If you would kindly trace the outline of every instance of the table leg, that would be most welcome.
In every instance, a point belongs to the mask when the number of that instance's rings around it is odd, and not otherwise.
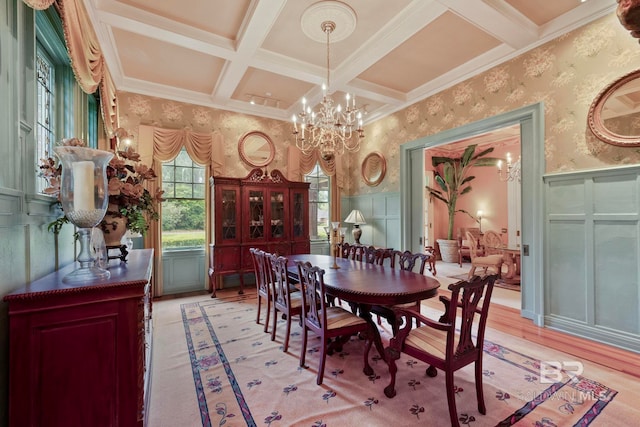
[[[384,361],[387,362],[386,356],[379,331],[375,323],[372,318],[370,311],[371,307],[370,305],[360,304],[359,309],[359,315],[369,323],[371,332],[363,336],[368,342],[374,344],[379,354]],[[365,361],[365,365],[363,372],[367,375],[373,375],[373,370],[369,363],[368,353],[371,346],[369,343],[367,347]]]

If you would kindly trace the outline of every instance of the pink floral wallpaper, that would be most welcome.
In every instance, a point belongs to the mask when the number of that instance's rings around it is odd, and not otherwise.
[[[545,107],[545,149],[546,169],[547,173],[609,167],[640,162],[640,148],[616,147],[599,141],[589,132],[587,116],[592,101],[603,88],[617,78],[640,67],[640,46],[619,23],[613,13],[471,78],[365,127],[366,136],[360,151],[349,156],[345,193],[349,195],[394,191],[399,191],[399,148],[401,144],[542,101]],[[138,125],[143,124],[175,129],[186,128],[199,132],[221,132],[225,140],[226,176],[244,176],[251,169],[238,158],[237,143],[243,133],[260,129],[272,138],[276,146],[276,157],[269,169],[279,169],[286,174],[287,146],[295,143],[290,132],[291,123],[261,118],[145,96],[122,92],[118,94],[121,126],[136,134]],[[387,175],[378,187],[369,187],[361,180],[360,171],[362,160],[372,151],[381,151],[387,159]]]
[[[241,161],[238,151],[238,142],[245,132],[257,130],[264,132],[271,137],[276,147],[275,159],[267,169],[279,169],[286,175],[286,167],[287,147],[292,141],[290,131],[290,123],[210,108],[124,92],[119,92],[118,97],[120,116],[120,125],[133,134],[136,143],[139,125],[146,125],[172,129],[181,129],[185,128],[195,132],[219,132],[224,136],[225,175],[235,177],[245,177],[253,168]]]

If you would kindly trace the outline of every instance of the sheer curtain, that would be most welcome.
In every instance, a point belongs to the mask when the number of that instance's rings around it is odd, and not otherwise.
[[[162,163],[174,159],[179,153],[183,146],[194,162],[206,167],[205,179],[207,183],[212,175],[224,175],[224,155],[223,151],[224,137],[219,133],[198,133],[183,129],[166,129],[149,126],[139,125],[139,150],[142,161],[146,164],[151,164],[158,175],[161,173]],[[155,226],[151,227],[144,240],[145,246],[154,248],[156,265],[155,266],[155,294],[161,295],[163,291],[161,232],[162,210],[159,206],[160,221]],[[211,226],[210,215],[206,215],[205,228],[206,239],[205,250],[205,267],[208,272],[209,252],[209,245],[211,241]],[[148,183],[148,190],[153,194],[162,187],[162,179],[158,179]],[[210,191],[205,191],[205,212],[211,212],[211,198]],[[202,285],[207,288],[207,282]]]

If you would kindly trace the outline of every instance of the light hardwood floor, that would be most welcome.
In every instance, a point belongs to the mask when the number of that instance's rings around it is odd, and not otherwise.
[[[516,336],[541,345],[561,351],[640,378],[640,354],[628,351],[547,328],[535,326],[531,320],[524,318],[520,315],[520,292],[494,288],[498,297],[492,299],[487,326],[511,335]],[[469,270],[469,265],[463,264],[462,269],[456,264],[451,265],[438,261],[437,266],[437,276],[443,285],[450,283],[452,279],[446,279],[446,275],[454,275]],[[422,303],[435,309],[441,309],[442,305],[435,298]],[[447,291],[440,291],[446,295]]]

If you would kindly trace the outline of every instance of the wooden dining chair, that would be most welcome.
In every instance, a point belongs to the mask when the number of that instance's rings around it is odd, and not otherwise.
[[[312,331],[320,337],[320,360],[316,384],[322,384],[329,341],[330,338],[346,337],[363,332],[373,337],[370,324],[364,319],[339,306],[329,306],[326,302],[326,294],[324,280],[325,271],[307,262],[298,262],[297,263],[302,293],[302,304],[303,340],[300,358],[300,366],[305,368],[305,360],[308,337],[308,331]],[[368,367],[368,354],[373,341],[368,338],[364,355],[364,365]]]
[[[263,250],[256,248],[250,248],[250,252],[252,257],[254,268],[257,293],[257,310],[256,323],[260,324],[260,317],[262,302],[263,298],[266,303],[266,313],[264,325],[264,332],[268,332],[269,319],[271,310],[272,294],[272,284],[270,278],[270,274],[266,262],[267,255]]]
[[[297,316],[302,316],[302,293],[297,291],[292,283],[290,283],[288,272],[288,259],[282,256],[271,255],[268,260],[272,274],[273,286],[273,323],[271,335],[271,340],[274,341],[276,336],[277,322],[278,311],[286,317],[286,329],[283,350],[286,353],[288,349],[291,327],[292,317]]]
[[[485,275],[486,275],[489,268],[493,269],[500,278],[502,266],[504,260],[503,255],[499,254],[480,256],[474,255],[477,250],[476,241],[471,233],[467,232],[467,239],[469,240],[471,260],[471,268],[468,274],[469,279],[474,276],[476,268],[482,268]]]
[[[339,254],[341,258],[345,258],[349,260],[351,252],[351,247],[352,247],[349,243],[345,242],[344,242],[339,245],[340,250]]]
[[[484,233],[483,238],[483,245],[485,249],[485,255],[499,254],[502,255],[502,251],[501,249],[504,245],[502,238],[497,232],[492,230],[489,230]]]
[[[385,249],[381,248],[376,248],[373,246],[369,246],[363,248],[361,261],[367,263],[379,265],[382,265],[383,258],[385,253]]]
[[[490,275],[484,277],[474,276],[470,281],[461,281],[448,286],[452,297],[440,296],[440,300],[445,304],[445,313],[436,321],[426,317],[411,309],[395,309],[397,316],[403,318],[403,326],[395,337],[391,339],[389,345],[385,350],[391,377],[390,383],[384,390],[385,395],[390,398],[396,395],[395,384],[397,369],[396,362],[402,353],[429,364],[425,374],[430,377],[436,377],[438,369],[444,371],[451,426],[459,427],[455,398],[454,372],[471,363],[475,363],[475,380],[478,409],[481,414],[487,414],[483,396],[482,371],[484,336],[487,317],[493,288],[497,275]],[[424,325],[418,328],[411,328],[414,319]]]
[[[432,246],[425,246],[424,254],[428,255],[428,259],[424,260],[426,261],[428,266],[428,270],[432,273],[433,276],[436,276],[437,273],[436,268],[436,252],[434,247]],[[422,269],[424,272],[424,267]]]

